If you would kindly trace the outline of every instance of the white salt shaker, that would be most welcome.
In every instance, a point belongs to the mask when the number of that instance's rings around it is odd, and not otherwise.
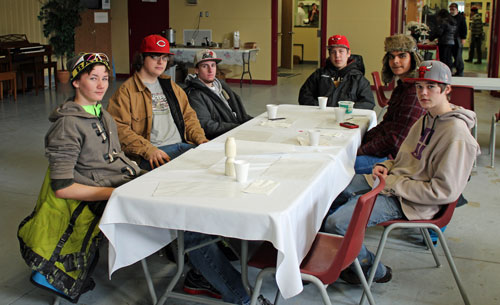
[[[229,137],[226,139],[225,146],[225,154],[226,158],[225,167],[225,175],[228,176],[235,177],[235,170],[234,163],[236,155],[236,145],[234,137]]]

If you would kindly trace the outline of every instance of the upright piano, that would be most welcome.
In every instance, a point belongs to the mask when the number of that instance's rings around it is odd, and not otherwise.
[[[9,34],[7,35],[0,35],[0,50],[7,50],[11,55],[12,65],[12,69],[17,72],[18,77],[17,82],[19,84],[18,88],[22,87],[21,84],[23,84],[21,77],[24,68],[26,70],[35,71],[34,66],[38,63],[43,63],[48,48],[50,51],[50,46],[37,43],[33,43],[29,42],[25,34]],[[38,79],[33,81],[32,87],[36,84],[40,84],[43,89],[44,83],[43,70],[42,70],[33,75]]]

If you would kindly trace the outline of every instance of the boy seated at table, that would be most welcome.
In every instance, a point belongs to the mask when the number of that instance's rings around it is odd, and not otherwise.
[[[396,86],[392,93],[388,103],[388,107],[383,119],[378,125],[366,132],[358,149],[355,164],[355,172],[358,174],[370,174],[374,164],[385,161],[390,157],[395,157],[400,147],[414,123],[423,115],[425,114],[425,110],[420,106],[414,85],[402,81],[406,78],[413,77],[417,70],[422,59],[418,52],[416,42],[410,35],[401,34],[397,34],[385,38],[384,47],[386,53],[383,58],[382,75],[382,81],[386,84],[396,80]]]
[[[451,70],[440,61],[423,61],[419,67],[418,78],[405,79],[409,83],[414,83],[420,105],[427,111],[411,128],[395,159],[376,164],[373,169],[373,174],[355,175],[352,181],[334,202],[339,208],[325,219],[324,231],[343,235],[346,231],[356,203],[361,194],[370,190],[374,182],[374,175],[379,174],[385,178],[386,186],[376,200],[368,225],[373,227],[379,223],[394,219],[407,218],[408,220],[431,219],[438,213],[443,206],[456,200],[464,189],[471,171],[475,158],[480,152],[479,145],[469,131],[474,126],[476,118],[475,113],[450,103],[451,81]],[[364,245],[358,256],[366,277],[372,267],[374,256]],[[380,283],[389,282],[392,277],[392,269],[380,263],[377,267],[374,281]],[[359,284],[360,281],[353,270],[346,268],[339,277],[350,284]]]
[[[310,75],[299,91],[299,96],[298,101],[300,105],[313,105],[318,106],[318,97],[328,97],[327,106],[332,107],[339,107],[338,101],[354,101],[354,108],[367,109],[373,109],[375,105],[373,93],[370,86],[370,82],[364,77],[365,69],[361,55],[351,55],[350,43],[344,35],[333,35],[328,40],[327,48],[329,53],[329,57],[326,61],[325,66],[318,69]]]
[[[191,74],[187,76],[185,81],[187,86],[185,90],[188,96],[190,104],[195,111],[202,127],[208,139],[213,139],[226,132],[244,123],[253,118],[247,114],[240,97],[223,80],[219,80],[216,76],[217,70],[217,64],[221,61],[213,50],[206,49],[197,52],[194,60],[195,74]]]

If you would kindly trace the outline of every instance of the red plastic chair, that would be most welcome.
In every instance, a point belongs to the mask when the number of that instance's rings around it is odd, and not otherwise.
[[[385,186],[385,181],[381,179],[380,184],[374,189],[359,198],[345,236],[334,235],[325,233],[318,233],[307,255],[303,260],[300,267],[302,280],[314,283],[319,290],[325,304],[331,305],[330,299],[326,290],[326,286],[334,282],[339,278],[341,271],[345,269],[354,262],[355,270],[362,284],[371,305],[375,304],[357,257],[361,249],[362,243],[364,239],[366,227],[372,211],[374,203],[379,193]],[[257,276],[255,287],[252,296],[252,300],[251,304],[255,305],[261,289],[263,278],[267,273],[275,273],[276,269],[276,264],[277,252],[271,244],[266,242],[258,249],[248,263],[247,265],[262,269]]]
[[[378,71],[375,71],[371,73],[373,78],[378,105],[382,108],[377,116],[377,121],[381,121],[381,119],[387,108],[388,102],[389,100],[385,95],[382,83],[381,82],[380,76]]]
[[[451,103],[462,107],[469,110],[474,111],[474,88],[470,86],[452,85],[451,99]],[[477,120],[472,130],[472,133],[477,142]],[[476,167],[476,160],[474,163],[474,167]]]
[[[402,228],[419,228],[428,247],[431,251],[436,263],[436,267],[440,267],[441,264],[431,240],[428,229],[432,229],[438,236],[441,245],[462,297],[465,304],[470,305],[470,302],[462,283],[450,251],[448,247],[444,236],[440,229],[448,224],[451,219],[458,201],[458,198],[455,202],[445,205],[433,220],[405,220],[401,219],[397,220],[393,220],[378,224],[380,226],[384,226],[384,231],[380,240],[379,244],[373,265],[377,266],[381,259],[382,253],[386,243],[388,235],[392,230]],[[375,275],[376,268],[372,268],[368,280],[368,285],[370,286]],[[365,299],[365,295],[363,294],[360,305],[362,305]]]
[[[436,53],[435,60],[440,60],[439,57],[439,49],[438,45],[432,44],[417,44],[417,48],[420,50],[427,50],[425,51],[434,50]]]
[[[491,161],[490,165],[493,169],[494,167],[495,155],[496,135],[496,125],[498,125],[500,120],[500,111],[497,113],[493,114],[491,124],[490,139],[489,152],[491,155]]]
[[[382,83],[381,82],[380,75],[378,71],[375,71],[371,73],[373,78],[376,94],[378,103],[381,108],[383,108],[387,106],[389,100],[385,95]]]

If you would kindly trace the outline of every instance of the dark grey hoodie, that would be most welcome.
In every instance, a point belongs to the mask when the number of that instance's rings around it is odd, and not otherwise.
[[[72,179],[76,182],[84,185],[97,186],[116,187],[132,179],[138,175],[140,170],[136,163],[127,158],[121,150],[118,138],[116,125],[109,113],[102,109],[100,118],[88,113],[79,105],[72,101],[67,101],[52,112],[49,119],[53,124],[48,131],[45,138],[45,155],[49,159],[50,179]]]

